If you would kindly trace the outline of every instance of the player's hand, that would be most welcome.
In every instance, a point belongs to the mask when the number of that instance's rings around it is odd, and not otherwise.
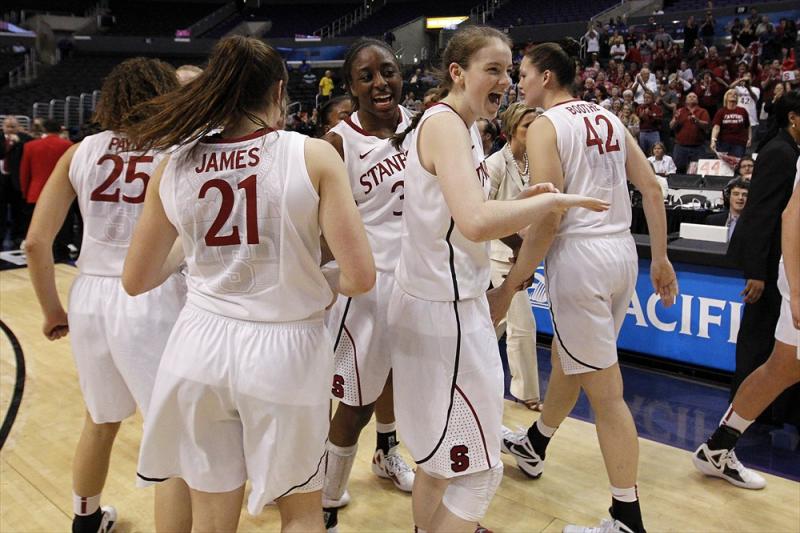
[[[654,290],[659,296],[662,304],[666,309],[674,304],[679,291],[676,275],[673,267],[667,258],[656,259],[651,262],[650,276]]]
[[[498,287],[493,288],[487,291],[486,295],[489,305],[492,324],[496,327],[506,316],[515,292],[508,287],[505,282]]]
[[[44,335],[51,341],[59,339],[66,336],[69,331],[67,313],[62,309],[59,310],[51,314],[46,315],[45,318],[42,330]]]
[[[515,198],[515,200],[518,200],[535,196],[541,194],[550,192],[551,193],[559,193],[558,189],[550,182],[544,182],[525,188],[519,192]]]
[[[610,207],[610,203],[600,199],[581,195],[569,194],[557,194],[556,199],[557,207],[563,211],[564,211],[570,208],[581,207],[592,211],[599,212],[607,211]]]
[[[748,279],[744,289],[741,293],[744,302],[748,304],[755,304],[761,297],[765,287],[764,280]]]

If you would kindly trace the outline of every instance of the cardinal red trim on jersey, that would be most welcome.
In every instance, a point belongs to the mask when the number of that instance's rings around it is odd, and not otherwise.
[[[261,128],[249,134],[240,137],[232,138],[224,138],[213,136],[206,137],[200,141],[204,144],[229,144],[252,140],[270,133],[276,131],[272,128]]]
[[[430,107],[432,108],[439,105],[440,105],[448,107],[450,110],[461,118],[465,125],[466,126],[467,125],[465,120],[458,113],[452,106],[444,102],[437,102]]]
[[[364,136],[369,137],[374,137],[380,139],[385,140],[367,131],[360,126],[356,124],[352,121],[351,116],[348,116],[342,120],[347,124],[354,130],[358,133]],[[398,107],[399,114],[395,130],[402,123],[403,117],[403,112]]]

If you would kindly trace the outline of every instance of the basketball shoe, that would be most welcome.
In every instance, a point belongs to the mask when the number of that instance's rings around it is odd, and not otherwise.
[[[514,432],[503,425],[502,431],[501,448],[502,452],[513,456],[520,470],[528,476],[534,479],[538,479],[543,474],[544,461],[533,448],[526,432]]]
[[[599,525],[595,527],[587,527],[575,525],[568,525],[563,528],[563,533],[635,533],[623,523],[618,520],[607,519],[603,519]]]
[[[693,456],[693,462],[696,468],[705,475],[721,478],[736,486],[749,489],[763,489],[766,484],[765,479],[757,473],[741,464],[734,451],[725,449],[713,450],[708,447],[707,443],[703,443],[697,450]]]
[[[325,524],[326,533],[338,533],[338,509],[334,508],[328,509],[326,507],[323,511],[323,520]]]
[[[415,475],[413,471],[399,453],[398,446],[393,446],[386,455],[380,448],[375,451],[372,462],[372,470],[375,475],[385,479],[390,479],[399,490],[406,492],[412,492]]]

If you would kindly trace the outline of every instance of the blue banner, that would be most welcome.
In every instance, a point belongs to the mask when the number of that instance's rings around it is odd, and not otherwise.
[[[667,309],[662,306],[658,297],[653,291],[649,276],[650,260],[640,259],[637,285],[618,339],[619,349],[651,355],[668,360],[732,372],[735,367],[735,348],[743,304],[740,295],[745,281],[731,270],[678,263],[674,265],[677,273],[680,293],[675,304]],[[545,282],[544,269],[540,266],[535,275],[529,295],[539,332],[553,335]]]

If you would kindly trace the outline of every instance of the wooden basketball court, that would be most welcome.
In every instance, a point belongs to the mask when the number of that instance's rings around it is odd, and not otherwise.
[[[19,412],[0,455],[0,533],[69,531],[71,522],[71,460],[85,414],[68,339],[50,342],[41,334],[41,316],[25,268],[0,272],[0,319],[14,332],[24,353],[26,376]],[[759,492],[738,489],[721,480],[703,478],[691,465],[690,452],[642,439],[639,484],[645,523],[649,532],[800,532],[800,483],[768,475],[768,488]],[[502,484],[482,524],[497,532],[558,532],[567,522],[594,525],[606,516],[610,501],[608,484],[593,425],[567,418],[549,448],[545,473],[540,480],[528,480],[505,455],[506,470]],[[364,431],[349,487],[353,502],[339,513],[339,532],[412,531],[411,499],[371,473],[370,463],[375,441],[374,421]],[[152,489],[135,488],[135,472],[142,419],[138,415],[121,426],[102,502],[117,506],[120,532],[153,532]],[[16,369],[15,352],[4,334],[0,340],[0,416],[4,416],[14,396]],[[280,528],[277,510],[270,506],[256,519],[243,510],[240,531],[276,531]],[[532,412],[507,402],[505,422],[510,428],[527,427],[532,419]],[[65,302],[76,268],[64,265],[56,265],[56,279]]]

